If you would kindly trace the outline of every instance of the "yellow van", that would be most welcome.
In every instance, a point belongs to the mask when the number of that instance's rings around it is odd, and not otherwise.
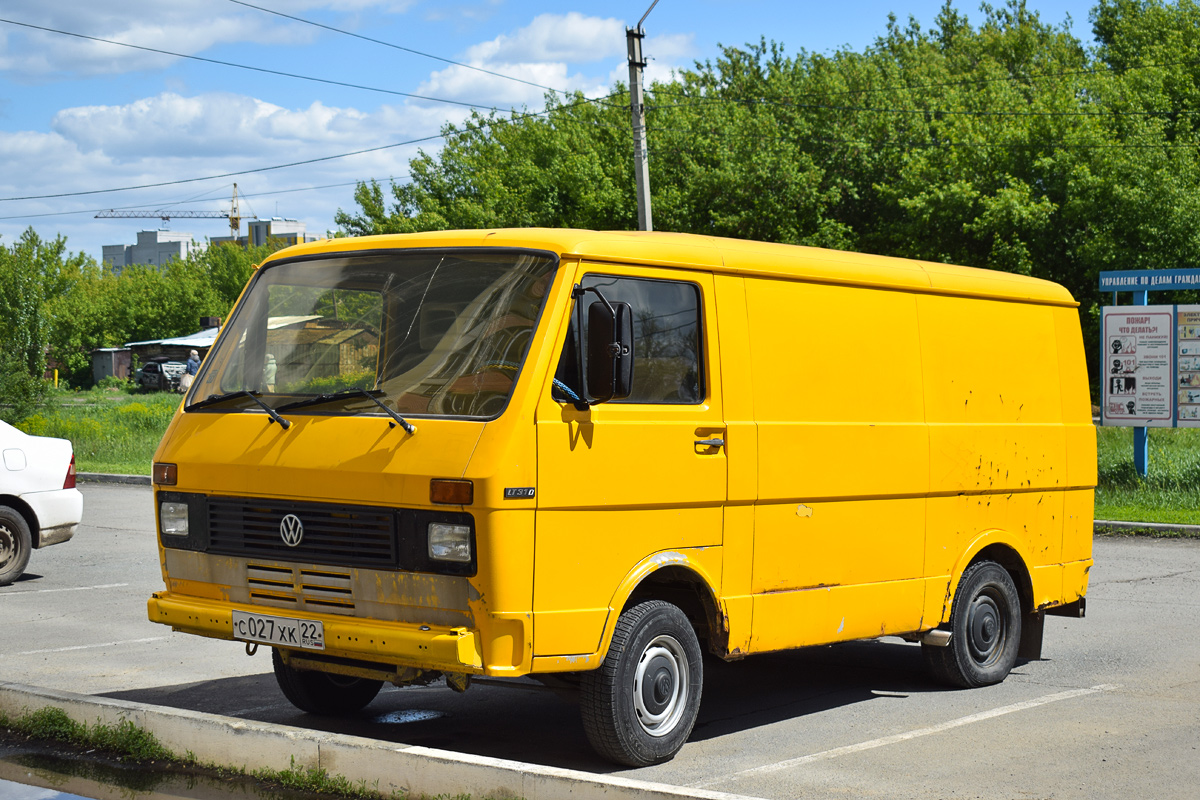
[[[919,641],[936,678],[965,688],[1003,681],[1018,657],[1038,658],[1045,613],[1082,617],[1090,566],[1096,453],[1077,303],[1059,285],[1012,274],[818,249],[674,234],[556,230],[490,230],[334,239],[287,248],[266,260],[254,274],[156,452],[154,475],[164,589],[149,600],[149,619],[188,633],[271,646],[277,682],[291,703],[312,714],[348,714],[365,707],[385,682],[403,685],[438,679],[461,692],[474,676],[519,677],[578,688],[587,736],[601,755],[627,765],[647,765],[672,758],[690,734],[702,696],[702,650],[723,658],[886,635]]]

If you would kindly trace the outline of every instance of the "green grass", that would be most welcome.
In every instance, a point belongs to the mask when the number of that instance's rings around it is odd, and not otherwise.
[[[131,394],[118,388],[98,388],[85,392],[51,392],[43,408],[16,426],[29,434],[69,439],[73,444],[78,472],[149,475],[153,454],[180,401],[180,395],[172,393]]]
[[[127,757],[139,762],[171,760],[175,759],[174,755],[160,744],[153,735],[128,720],[123,720],[116,725],[96,724],[90,726],[73,720],[60,708],[46,707],[12,719],[0,711],[0,728],[34,739],[61,742],[75,746],[95,749],[121,757]]]
[[[347,800],[425,800],[401,791],[384,794],[361,780],[355,781],[329,773],[323,768],[297,766],[293,757],[291,766],[284,770],[262,769],[248,773],[244,770],[199,763],[191,751],[182,757],[163,747],[153,735],[126,719],[114,726],[97,722],[91,726],[74,721],[60,708],[46,707],[13,717],[0,712],[0,733],[6,732],[37,741],[64,743],[80,750],[95,750],[122,759],[128,759],[141,763],[167,762],[187,770],[196,770],[220,776],[247,776],[275,788]],[[471,800],[470,795],[440,795],[432,800]]]
[[[1095,514],[1096,519],[1200,525],[1200,429],[1151,429],[1149,436],[1149,475],[1143,479],[1137,474],[1133,460],[1133,432],[1131,428],[1098,428],[1098,486],[1096,491]]]

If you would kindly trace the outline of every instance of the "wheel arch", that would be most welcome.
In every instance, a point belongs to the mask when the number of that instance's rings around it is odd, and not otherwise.
[[[648,557],[631,570],[613,595],[598,654],[601,659],[608,652],[619,615],[629,607],[645,600],[656,599],[670,603],[680,608],[692,624],[703,647],[717,655],[724,655],[728,647],[728,624],[723,608],[713,587],[715,583],[704,567],[688,557],[687,553],[678,551],[664,551]]]
[[[963,553],[955,566],[948,584],[941,617],[940,624],[949,623],[953,601],[963,575],[969,567],[981,561],[994,561],[1003,567],[1012,577],[1020,599],[1022,615],[1026,616],[1034,612],[1034,594],[1031,573],[1028,566],[1030,559],[1024,543],[1008,532],[996,529],[981,533]]]
[[[0,495],[0,506],[12,508],[25,520],[30,532],[32,549],[39,549],[41,531],[37,517],[30,506],[19,497],[12,495]]]

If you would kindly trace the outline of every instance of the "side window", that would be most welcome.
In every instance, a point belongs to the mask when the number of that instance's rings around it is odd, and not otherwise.
[[[629,398],[613,402],[649,404],[699,404],[705,396],[702,366],[700,292],[695,284],[685,282],[627,278],[593,274],[585,277],[582,282],[585,287],[595,287],[611,302],[627,302],[632,306],[634,330],[634,375],[633,390]],[[573,311],[567,340],[555,374],[553,397],[562,403],[577,398],[580,382],[577,362],[576,315]],[[590,292],[581,302],[595,302]]]

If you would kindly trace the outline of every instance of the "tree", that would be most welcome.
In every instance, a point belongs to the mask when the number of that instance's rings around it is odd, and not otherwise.
[[[201,316],[226,317],[256,265],[281,246],[272,245],[246,249],[224,244],[192,251],[184,260],[173,259],[164,266],[130,265],[117,276],[92,262],[74,271],[66,289],[46,308],[52,352],[62,365],[63,375],[75,386],[91,386],[91,351],[103,347],[120,347],[129,342],[173,337],[196,332]]]
[[[655,225],[657,229],[841,248],[1017,272],[1061,282],[1081,301],[1087,340],[1097,335],[1097,274],[1100,270],[1196,266],[1200,259],[1200,171],[1196,170],[1200,98],[1200,8],[1195,0],[1100,0],[1092,15],[1098,45],[1090,51],[1064,27],[1047,25],[1020,0],[985,7],[983,21],[975,28],[947,1],[930,30],[890,18],[886,33],[866,50],[790,56],[778,42],[723,48],[721,56],[649,88],[646,101]],[[412,183],[392,186],[390,204],[378,183],[359,185],[357,213],[339,212],[336,220],[345,232],[357,234],[524,225],[629,229],[636,225],[627,95],[619,85],[614,96],[591,102],[548,98],[546,114],[475,115],[463,127],[447,126],[443,151],[412,160]]]
[[[83,254],[66,255],[66,241],[61,236],[50,242],[41,239],[31,227],[10,247],[0,246],[0,402],[4,407],[0,415],[10,421],[17,421],[32,411],[41,398],[51,335],[51,324],[47,309],[67,293],[80,274],[95,262]]]

